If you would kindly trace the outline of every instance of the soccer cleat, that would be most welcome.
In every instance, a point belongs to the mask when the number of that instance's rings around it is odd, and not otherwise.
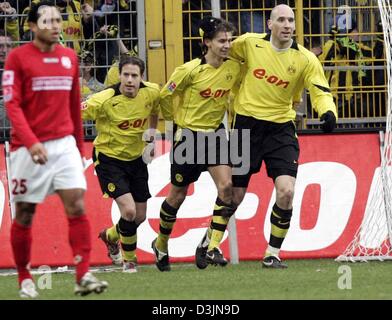
[[[222,254],[222,253],[219,248],[218,249],[217,247],[207,251],[205,259],[207,263],[208,264],[224,266],[226,266],[228,262],[224,257]]]
[[[28,278],[22,281],[21,286],[19,293],[20,297],[23,298],[35,298],[39,295],[37,291],[36,292],[36,287],[32,279]]]
[[[128,261],[124,261],[123,264],[123,272],[126,273],[136,273],[137,271],[137,264],[136,262]]]
[[[195,256],[195,260],[196,266],[200,269],[205,269],[208,265],[208,263],[206,261],[206,255],[208,248],[208,244],[207,246],[203,246],[203,245],[206,241],[207,236],[207,232],[199,244],[196,249]]]
[[[113,264],[117,265],[121,265],[123,261],[121,252],[119,244],[119,242],[114,243],[109,241],[107,237],[106,232],[107,229],[103,229],[99,234],[98,238],[102,240],[105,244],[107,248],[108,252],[108,256],[112,261]]]
[[[101,281],[96,278],[92,273],[88,272],[84,274],[84,275],[81,279],[79,285],[78,282],[75,286],[74,293],[77,295],[85,296],[93,292],[99,294],[103,292],[107,289],[108,285],[109,284],[105,281]]]
[[[171,270],[168,253],[163,252],[157,249],[156,246],[156,240],[158,239],[154,239],[151,245],[152,248],[154,252],[156,259],[156,265],[159,270],[163,272],[165,271],[169,271]]]
[[[262,262],[263,267],[266,268],[283,269],[288,267],[287,264],[283,263],[280,259],[279,257],[271,255],[264,258]]]

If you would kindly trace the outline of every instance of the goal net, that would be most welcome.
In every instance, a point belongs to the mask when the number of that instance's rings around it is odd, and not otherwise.
[[[344,252],[335,260],[340,261],[349,261],[392,260],[392,153],[392,134],[391,130],[392,120],[391,108],[392,100],[392,62],[391,58],[392,32],[392,0],[378,0],[378,4],[384,32],[384,45],[387,62],[387,81],[388,85],[387,108],[386,131],[380,134],[381,148],[381,165],[376,174],[370,190],[368,203],[366,207],[363,220],[353,239]]]

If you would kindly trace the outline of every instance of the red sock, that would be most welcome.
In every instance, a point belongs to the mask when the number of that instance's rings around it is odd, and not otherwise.
[[[19,285],[20,285],[22,281],[28,278],[33,279],[28,269],[29,267],[31,252],[32,237],[31,226],[26,226],[22,225],[15,220],[14,220],[11,227],[11,244],[16,265],[17,268]]]
[[[89,220],[87,219],[86,215],[82,215],[82,216],[70,218],[68,216],[69,228],[69,241],[73,252],[74,260],[76,267],[76,279],[77,283],[79,283],[84,274],[89,271],[89,263],[91,247],[90,228]]]

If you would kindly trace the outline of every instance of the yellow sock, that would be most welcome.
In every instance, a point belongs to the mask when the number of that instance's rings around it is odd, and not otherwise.
[[[292,209],[284,210],[278,207],[276,203],[275,203],[272,210],[270,219],[271,225],[271,231],[269,243],[269,246],[273,248],[280,249],[290,227],[290,222],[292,214]]]
[[[110,242],[116,243],[119,240],[120,236],[118,230],[117,230],[118,228],[117,224],[116,224],[106,230],[106,234],[107,238]]]
[[[212,225],[211,223],[212,229],[210,240],[210,242],[208,246],[208,251],[216,247],[219,247],[228,223],[229,219],[230,218],[225,218],[221,216],[213,216]]]
[[[211,224],[207,230],[207,235],[208,239],[211,239],[212,235],[212,231],[213,231],[211,227]]]
[[[132,236],[126,236],[120,235],[121,240],[122,250],[123,260],[128,261],[137,262],[136,253],[137,234],[136,234]]]
[[[136,262],[137,235],[137,229],[138,225],[133,221],[128,221],[123,218],[120,218],[118,225],[119,226],[118,230],[119,230],[121,247],[122,251],[122,254],[124,261],[129,261]]]
[[[208,251],[214,248],[219,247],[228,223],[230,218],[228,217],[223,217],[222,214],[230,205],[225,203],[218,197],[215,202],[213,214],[211,223],[209,229],[207,230],[207,234],[210,238],[210,242],[208,246]]]

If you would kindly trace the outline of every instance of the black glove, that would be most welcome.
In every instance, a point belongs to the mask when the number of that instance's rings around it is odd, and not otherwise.
[[[327,111],[327,112],[323,114],[320,118],[321,124],[321,129],[326,133],[332,132],[334,130],[336,123],[336,118],[333,112],[331,111]]]

